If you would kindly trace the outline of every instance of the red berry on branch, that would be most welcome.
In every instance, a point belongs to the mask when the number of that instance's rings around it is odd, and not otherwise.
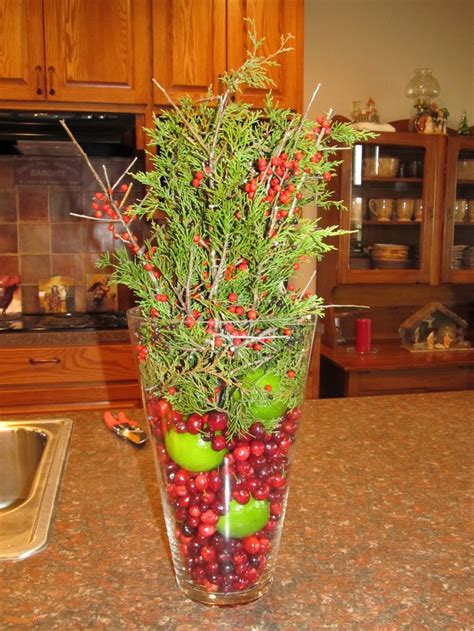
[[[257,312],[254,310],[250,310],[247,312],[247,316],[249,320],[255,320],[257,317]]]
[[[296,376],[296,373],[292,370],[288,370],[287,372],[287,376],[292,379]]]
[[[236,294],[234,293],[230,293],[228,296],[229,303],[230,302],[236,302],[238,298]]]

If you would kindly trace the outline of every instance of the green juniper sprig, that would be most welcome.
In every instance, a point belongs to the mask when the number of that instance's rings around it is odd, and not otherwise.
[[[172,107],[154,117],[154,126],[146,131],[156,152],[150,155],[153,169],[133,176],[149,191],[141,201],[126,208],[122,199],[131,192],[127,186],[120,200],[115,187],[102,182],[100,195],[106,196],[115,238],[125,246],[112,255],[103,255],[102,266],[113,266],[113,280],[129,287],[134,293],[146,323],[137,344],[145,386],[152,394],[157,383],[161,396],[169,396],[182,414],[205,413],[213,409],[225,410],[229,417],[229,435],[244,431],[252,423],[244,375],[269,364],[282,378],[281,393],[289,407],[297,404],[295,383],[302,385],[306,376],[301,351],[308,317],[323,315],[322,299],[308,291],[295,289],[291,280],[305,260],[318,259],[333,248],[330,239],[343,233],[337,226],[321,227],[317,221],[303,218],[302,208],[311,203],[321,209],[343,205],[334,200],[328,186],[340,164],[339,151],[368,136],[343,123],[332,121],[332,112],[312,122],[305,111],[303,115],[277,107],[269,94],[262,109],[254,109],[237,97],[244,84],[266,89],[272,84],[267,72],[287,48],[289,37],[283,37],[278,51],[266,57],[258,54],[263,40],[257,40],[252,24],[249,32],[251,51],[241,67],[222,76],[223,92],[216,95],[210,88],[207,99],[195,102],[186,97],[176,105],[161,86]],[[149,223],[151,236],[139,245],[132,230],[136,219]]]

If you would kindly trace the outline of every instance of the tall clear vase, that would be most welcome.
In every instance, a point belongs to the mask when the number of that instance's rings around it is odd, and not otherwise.
[[[187,348],[181,333],[184,324],[141,317],[139,309],[128,311],[129,330],[140,375],[142,393],[176,580],[183,593],[192,600],[211,605],[238,605],[258,599],[267,591],[273,579],[287,503],[290,476],[315,326],[315,317],[309,317],[297,322],[242,321],[206,323],[195,335],[196,343]],[[166,366],[166,353],[171,344],[184,344],[178,361]],[[189,385],[201,390],[197,410],[190,405]]]

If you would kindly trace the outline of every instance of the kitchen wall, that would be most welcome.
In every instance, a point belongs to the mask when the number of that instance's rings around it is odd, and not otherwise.
[[[456,128],[465,110],[470,125],[474,125],[474,0],[350,0],[305,0],[305,103],[307,103],[316,84],[321,82],[322,86],[315,105],[310,113],[314,117],[334,106],[337,113],[348,117],[352,109],[352,101],[359,100],[364,105],[370,96],[374,99],[382,122],[409,118],[412,102],[405,94],[405,88],[417,67],[430,67],[441,85],[441,91],[436,101],[439,106],[447,107],[450,114],[447,125]]]
[[[69,213],[91,214],[90,207],[97,184],[81,158],[53,156],[0,156],[0,276],[20,276],[22,288],[22,308],[24,313],[34,313],[40,311],[38,296],[38,280],[57,275],[69,276],[74,280],[74,307],[76,311],[85,311],[88,303],[87,297],[86,276],[98,273],[95,263],[105,251],[113,252],[119,245],[109,230],[107,222],[88,221],[74,216]],[[112,183],[120,176],[131,161],[127,158],[92,159],[97,171],[106,166]],[[126,291],[119,294],[119,309],[128,307],[129,297]],[[136,194],[140,197],[140,190],[135,188]]]

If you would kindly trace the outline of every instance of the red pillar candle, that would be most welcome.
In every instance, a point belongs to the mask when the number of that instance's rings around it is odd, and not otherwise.
[[[363,353],[371,353],[371,320],[366,318],[356,319],[355,326],[355,348],[356,352]]]

